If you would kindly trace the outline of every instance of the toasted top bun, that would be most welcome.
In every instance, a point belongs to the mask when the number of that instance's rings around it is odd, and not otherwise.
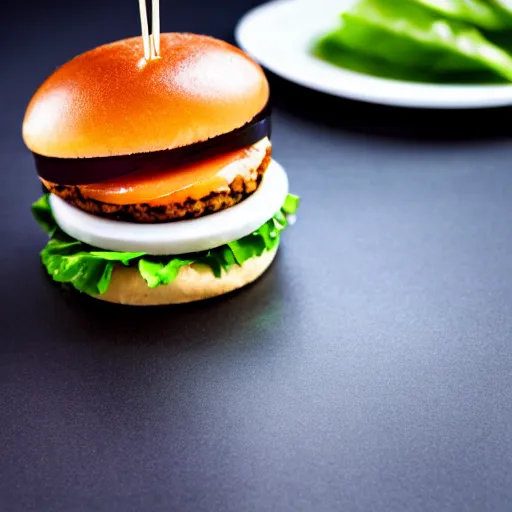
[[[242,51],[224,42],[207,36],[179,33],[161,34],[161,57],[147,62],[144,58],[142,37],[137,37],[108,44],[79,55],[61,67],[48,78],[37,91],[28,106],[23,123],[23,137],[29,150],[44,156],[66,158],[99,157],[126,155],[169,149],[185,146],[233,131],[248,122],[264,108],[269,98],[269,86],[262,69]]]
[[[93,296],[104,301],[126,305],[149,306],[185,303],[203,300],[228,293],[245,286],[256,280],[266,271],[273,261],[277,252],[277,248],[264,253],[247,261],[241,266],[233,266],[220,278],[216,278],[209,267],[202,265],[195,265],[183,267],[174,281],[167,285],[163,285],[150,289],[136,268],[116,266],[113,272],[111,282],[107,291],[103,295]]]

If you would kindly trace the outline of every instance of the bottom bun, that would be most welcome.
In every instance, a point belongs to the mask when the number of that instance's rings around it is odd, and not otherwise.
[[[108,290],[103,295],[94,295],[94,297],[104,301],[126,305],[146,306],[176,304],[198,301],[225,294],[241,288],[251,283],[261,276],[269,267],[273,261],[277,252],[277,248],[249,260],[241,266],[233,266],[219,278],[216,278],[209,267],[196,264],[181,268],[177,277],[172,283],[154,288],[149,288],[137,269],[120,266],[115,266]]]

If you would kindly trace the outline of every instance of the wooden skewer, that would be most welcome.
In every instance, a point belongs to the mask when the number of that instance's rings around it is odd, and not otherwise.
[[[151,60],[151,45],[150,41],[148,20],[146,4],[146,0],[139,0],[139,6],[141,22],[142,33],[144,48],[144,56],[146,60]]]
[[[152,0],[152,31],[150,36],[149,31],[149,27],[146,0],[139,0],[139,6],[141,21],[142,33],[144,48],[144,54],[146,61],[160,57],[160,4],[159,0]]]
[[[153,34],[151,34],[150,37],[150,59],[152,60],[157,58],[155,51],[155,48]]]
[[[152,32],[153,46],[154,56],[156,57],[160,56],[160,0],[152,0]]]

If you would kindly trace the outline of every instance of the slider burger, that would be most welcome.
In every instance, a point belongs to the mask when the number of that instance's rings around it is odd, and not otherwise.
[[[197,301],[233,291],[254,281],[271,265],[279,245],[280,235],[298,206],[299,199],[289,193],[286,171],[271,158],[269,86],[262,69],[239,49],[215,38],[191,34],[161,34],[159,57],[147,61],[141,53],[141,37],[111,43],[79,55],[55,71],[37,91],[28,105],[23,124],[23,140],[34,156],[36,168],[46,194],[32,206],[33,215],[51,237],[40,255],[51,278],[100,299],[121,304],[152,305]]]

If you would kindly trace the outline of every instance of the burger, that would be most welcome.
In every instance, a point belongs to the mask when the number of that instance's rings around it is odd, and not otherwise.
[[[288,174],[272,157],[269,86],[261,67],[241,50],[221,40],[197,34],[171,33],[161,34],[159,58],[147,60],[142,54],[140,36],[97,47],[70,60],[45,80],[29,102],[23,122],[23,141],[32,153],[44,195],[32,205],[33,215],[50,238],[41,252],[41,261],[52,279],[101,300],[128,305],[156,305],[198,301],[231,292],[253,282],[269,268],[278,250],[281,232],[292,222],[300,199],[289,193]]]

